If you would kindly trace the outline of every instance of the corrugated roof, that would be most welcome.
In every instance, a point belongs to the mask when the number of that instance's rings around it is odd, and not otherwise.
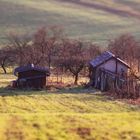
[[[115,54],[114,56],[111,52],[107,51],[103,53],[95,58],[94,60],[90,61],[90,64],[94,67],[96,67],[106,61],[115,56]]]
[[[48,77],[50,73],[48,68],[44,68],[36,66],[32,65],[34,64],[29,64],[29,65],[17,67],[14,71],[14,75],[17,75],[17,73],[23,72],[31,70],[34,70],[42,72],[47,73]]]
[[[105,52],[95,58],[94,60],[90,61],[90,64],[94,67],[96,67],[111,59],[111,58],[115,58],[116,59],[120,62],[127,66],[128,67],[130,66],[125,62],[119,58],[115,56],[115,55],[108,51]]]

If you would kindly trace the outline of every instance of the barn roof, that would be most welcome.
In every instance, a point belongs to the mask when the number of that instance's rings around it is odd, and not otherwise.
[[[106,62],[112,58],[115,58],[117,60],[121,63],[125,65],[126,67],[130,68],[128,64],[119,58],[114,55],[114,54],[109,51],[105,51],[105,52],[95,58],[94,60],[90,61],[90,63],[94,68],[97,67],[102,64]]]
[[[46,73],[48,77],[50,74],[50,72],[48,68],[44,68],[37,66],[32,65],[34,64],[29,64],[29,65],[17,67],[14,71],[14,75],[17,75],[17,73],[23,72],[31,70],[36,70],[37,71]]]

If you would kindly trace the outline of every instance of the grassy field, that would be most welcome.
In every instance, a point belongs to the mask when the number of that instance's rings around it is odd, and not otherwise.
[[[6,42],[6,34],[12,31],[12,32],[25,33],[23,32],[31,33],[35,32],[39,28],[42,26],[51,26],[55,25],[59,26],[64,29],[67,35],[74,38],[78,38],[90,40],[103,45],[107,45],[106,44],[110,38],[111,39],[123,33],[131,33],[139,39],[140,31],[139,25],[140,23],[140,4],[139,0],[108,0],[110,1],[104,0],[82,0],[78,1],[70,0],[23,0],[25,1],[17,0],[0,0],[0,42],[2,43]]]
[[[54,90],[49,91],[45,90],[40,91],[22,90],[12,90],[7,88],[7,85],[16,78],[10,74],[6,75],[0,74],[0,140],[140,140],[140,105],[129,105],[126,100],[115,100],[94,89],[84,89],[81,87],[77,87],[68,89]],[[57,25],[64,29],[67,35],[74,38],[82,38],[93,41],[102,45],[105,45],[109,39],[113,38],[123,33],[131,33],[139,39],[140,31],[140,4],[139,0],[84,0],[76,1],[72,0],[68,2],[65,0],[0,0],[0,44],[5,43],[6,41],[6,35],[10,32],[17,32],[22,34],[26,32],[28,33],[32,33],[42,26],[50,26]]]
[[[3,140],[85,140],[140,140],[140,106],[132,105],[126,103],[126,101],[116,100],[106,96],[103,96],[100,92],[93,89],[83,89],[79,87],[71,89],[65,89],[58,91],[29,91],[13,90],[9,90],[3,87],[8,85],[11,80],[15,79],[15,77],[11,75],[0,75],[0,133],[0,139]]]

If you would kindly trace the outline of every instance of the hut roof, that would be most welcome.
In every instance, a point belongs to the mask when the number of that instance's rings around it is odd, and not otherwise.
[[[105,51],[105,52],[95,58],[94,60],[90,61],[90,63],[94,68],[97,67],[111,59],[114,58],[118,61],[123,64],[127,67],[130,68],[128,64],[116,56],[110,52],[109,51]]]
[[[44,68],[37,66],[32,65],[34,64],[29,64],[29,65],[17,67],[14,71],[14,75],[17,75],[17,73],[23,72],[31,70],[36,70],[37,71],[46,73],[48,77],[50,74],[50,72],[48,68]]]

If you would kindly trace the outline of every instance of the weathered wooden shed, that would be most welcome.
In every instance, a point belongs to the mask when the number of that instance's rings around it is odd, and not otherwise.
[[[129,68],[130,68],[128,64],[115,55],[108,51],[105,52],[98,56],[93,60],[90,61],[89,69],[90,73],[90,84],[96,88],[101,89],[103,91],[108,90],[110,82],[111,82],[115,85],[113,86],[120,85],[121,87],[121,82],[125,81],[126,76],[128,73]]]
[[[47,76],[51,75],[50,74],[49,70],[46,68],[39,67],[37,66],[32,65],[34,64],[29,64],[29,65],[18,67],[14,70],[14,75],[18,77],[18,79],[14,82],[14,86],[18,88],[42,88],[46,86],[46,80]]]

